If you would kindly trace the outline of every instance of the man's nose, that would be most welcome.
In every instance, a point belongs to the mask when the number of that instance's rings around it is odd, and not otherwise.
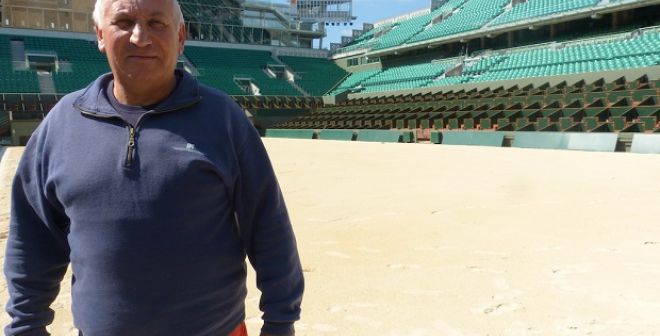
[[[143,47],[151,44],[151,41],[149,33],[149,29],[143,24],[139,23],[135,23],[131,32],[130,42],[134,44],[139,47]]]

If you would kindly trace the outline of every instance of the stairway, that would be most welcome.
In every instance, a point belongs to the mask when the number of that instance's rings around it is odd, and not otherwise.
[[[37,74],[40,90],[41,93],[55,94],[56,93],[56,89],[54,83],[51,73],[46,71],[38,71]]]
[[[23,41],[11,40],[11,49],[13,69],[16,70],[25,70],[29,67],[26,61],[25,47]]]
[[[284,66],[285,69],[292,74],[294,78],[291,80],[287,79],[287,82],[305,97],[311,96],[307,91],[295,82],[295,78],[296,74],[295,71],[286,64],[279,59],[279,55],[275,52],[271,54],[271,58],[281,65]]]

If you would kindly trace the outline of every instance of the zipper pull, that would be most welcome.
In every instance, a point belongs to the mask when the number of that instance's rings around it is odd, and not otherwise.
[[[133,126],[129,126],[129,136],[127,148],[127,152],[125,164],[126,167],[130,167],[132,165],[133,157],[133,153],[135,146],[135,129]]]

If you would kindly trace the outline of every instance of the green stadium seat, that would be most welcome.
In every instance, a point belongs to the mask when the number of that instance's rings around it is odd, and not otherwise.
[[[645,132],[646,128],[645,124],[641,122],[634,121],[632,122],[627,122],[624,126],[620,131],[620,132],[625,133],[641,133]]]
[[[575,119],[571,117],[563,117],[559,118],[559,124],[558,124],[560,131],[567,132],[576,131],[580,131],[582,128],[580,124]]]
[[[558,131],[557,122],[552,120],[551,118],[546,117],[542,117],[537,119],[537,123],[536,130],[546,132],[551,132]]]
[[[607,94],[607,101],[614,104],[618,106],[624,106],[624,104],[626,104],[625,106],[630,106],[632,97],[631,91],[614,91],[616,92],[611,92]]]
[[[520,117],[515,120],[514,130],[517,131],[535,131],[536,129],[536,125],[530,121],[530,119],[526,117]]]
[[[650,116],[639,116],[637,120],[639,123],[643,124],[644,129],[647,130],[653,130],[657,128],[658,126],[658,122],[660,114],[660,110],[656,115]]]
[[[582,120],[583,125],[583,129],[588,132],[591,132],[599,128],[600,125],[603,124],[597,117],[584,117]]]
[[[660,111],[660,104],[657,102],[659,101],[656,97],[652,96],[646,96],[645,98],[641,100],[639,104],[637,106],[637,110],[640,115],[651,115],[655,114],[659,109]]]
[[[610,109],[601,107],[588,107],[584,109],[585,115],[587,117],[595,117],[602,121],[606,120],[611,114],[610,113]]]
[[[509,118],[498,118],[497,121],[497,131],[513,131],[514,129],[514,125]]]
[[[631,95],[633,101],[638,101],[640,102],[644,100],[648,97],[652,97],[656,99],[658,98],[658,93],[657,89],[639,89],[641,90],[636,90],[632,91]]]

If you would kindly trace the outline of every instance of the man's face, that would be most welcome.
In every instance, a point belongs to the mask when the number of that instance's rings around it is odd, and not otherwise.
[[[172,0],[105,0],[103,15],[96,30],[99,49],[106,54],[113,73],[117,79],[125,81],[133,79],[139,81],[143,85],[148,85],[172,79],[178,57],[183,50],[186,33],[183,24],[179,22],[174,14]]]

